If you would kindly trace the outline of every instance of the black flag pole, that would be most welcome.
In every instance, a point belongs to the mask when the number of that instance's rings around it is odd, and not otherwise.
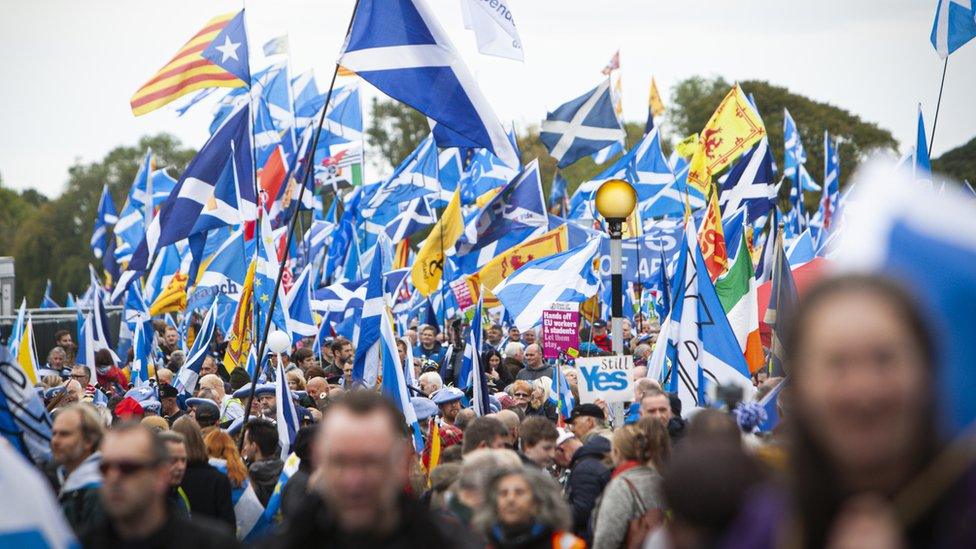
[[[935,134],[944,87],[949,57],[947,56],[945,60],[936,108],[933,122],[933,126],[928,145],[928,155],[931,159],[931,155]]]
[[[299,217],[300,207],[313,170],[314,155],[317,148],[319,137],[331,99],[340,67],[338,60],[335,65],[329,88],[319,118],[316,129],[312,137],[311,147],[306,152],[303,164],[305,168],[303,179],[295,207],[289,221],[289,227],[287,232],[285,249],[280,262],[274,290],[271,296],[268,313],[258,347],[256,372],[251,381],[250,391],[244,409],[244,420],[242,428],[242,434],[250,418],[250,412],[262,361],[265,353],[268,335],[273,322],[273,313],[278,303],[278,298],[285,266],[290,248],[294,237],[295,227]],[[347,30],[344,36],[348,37],[354,22],[360,0],[356,0]],[[238,441],[238,451],[242,451],[243,443],[243,434]]]

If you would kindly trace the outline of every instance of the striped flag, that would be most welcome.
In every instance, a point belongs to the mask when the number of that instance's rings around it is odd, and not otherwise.
[[[738,250],[727,272],[715,282],[715,289],[748,364],[750,372],[755,373],[764,365],[764,358],[759,329],[757,285],[751,259],[749,254],[746,235],[743,231],[740,235]]]
[[[224,30],[230,30],[239,20],[243,36],[243,11],[225,14],[212,19],[198,32],[147,82],[137,90],[130,101],[133,113],[137,116],[153,111],[187,94],[200,89],[218,87],[240,87],[248,84],[223,64],[227,61],[244,59],[246,65],[247,51],[246,39],[243,43]],[[216,52],[216,61],[208,54]]]

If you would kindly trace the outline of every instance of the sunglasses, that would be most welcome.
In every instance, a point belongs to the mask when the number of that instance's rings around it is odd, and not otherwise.
[[[99,470],[103,476],[113,469],[118,471],[120,475],[124,477],[132,475],[138,472],[156,465],[156,463],[152,462],[124,461],[119,461],[115,462],[103,460],[99,465]]]
[[[512,396],[516,397],[521,398],[528,398],[532,395],[522,392],[517,392]]]

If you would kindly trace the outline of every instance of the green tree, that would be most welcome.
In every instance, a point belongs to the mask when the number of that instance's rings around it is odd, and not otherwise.
[[[943,173],[961,181],[967,180],[976,186],[976,137],[968,142],[945,153],[939,157],[932,160],[932,167],[934,171]]]
[[[740,83],[744,91],[752,94],[766,127],[771,150],[779,167],[783,167],[783,132],[784,108],[788,110],[799,128],[801,139],[807,154],[806,169],[816,181],[823,182],[823,143],[825,130],[838,142],[841,170],[840,185],[845,186],[854,169],[870,150],[880,149],[896,152],[898,144],[890,132],[873,123],[864,121],[847,110],[791,92],[787,88],[760,81],[747,80]],[[681,137],[701,130],[732,84],[719,77],[708,79],[695,76],[680,82],[673,87],[667,117],[674,131]],[[808,208],[815,207],[819,200],[815,193],[807,193],[806,202]],[[785,184],[781,189],[781,199],[788,196],[789,188]]]
[[[137,146],[118,147],[109,152],[103,160],[86,164],[78,163],[68,169],[69,176],[63,192],[58,198],[40,204],[31,214],[18,222],[12,244],[9,249],[14,256],[17,275],[16,292],[18,296],[26,296],[29,304],[35,306],[39,303],[47,279],[51,278],[56,296],[62,296],[67,292],[78,293],[88,286],[87,263],[98,265],[88,244],[103,184],[107,183],[118,208],[122,209],[128,191],[137,173],[147,148],[151,148],[155,155],[157,168],[166,168],[173,177],[177,177],[194,155],[196,151],[184,148],[176,137],[166,134],[142,137]]]
[[[426,117],[409,106],[396,101],[373,98],[371,108],[371,117],[370,124],[366,131],[368,148],[372,151],[373,165],[384,166],[388,162],[395,166],[415,149],[431,131]]]
[[[18,231],[25,220],[33,216],[39,204],[43,203],[44,197],[33,191],[25,197],[25,193],[19,193],[15,190],[4,187],[2,177],[0,177],[0,256],[8,256],[13,254],[14,244],[18,237]]]

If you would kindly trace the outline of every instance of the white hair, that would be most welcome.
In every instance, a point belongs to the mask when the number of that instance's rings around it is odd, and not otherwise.
[[[522,344],[518,342],[509,342],[505,347],[504,354],[506,358],[516,358],[522,353],[523,349]]]
[[[420,375],[418,379],[419,383],[424,383],[432,385],[439,389],[443,387],[443,381],[439,373],[435,372],[427,372]]]

